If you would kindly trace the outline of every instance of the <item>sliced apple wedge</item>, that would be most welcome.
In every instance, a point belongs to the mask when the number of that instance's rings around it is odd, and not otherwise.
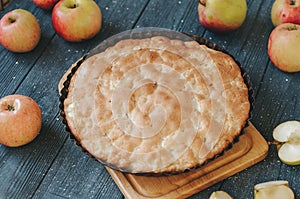
[[[258,184],[257,183],[254,187],[254,199],[294,199],[294,194],[292,190],[289,186],[289,185],[288,181],[280,180],[278,181],[271,181]]]
[[[300,122],[298,121],[288,121],[278,125],[274,130],[273,133],[273,137],[276,142],[278,151],[278,155],[281,161],[289,165],[296,165],[300,164]]]
[[[224,191],[216,191],[212,193],[209,199],[232,199],[232,198],[229,194]]]

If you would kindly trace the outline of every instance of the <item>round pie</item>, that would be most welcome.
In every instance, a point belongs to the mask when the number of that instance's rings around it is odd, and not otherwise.
[[[249,117],[250,105],[247,86],[244,81],[240,68],[233,58],[229,55],[200,44],[195,41],[184,41],[177,39],[171,39],[165,36],[154,36],[149,38],[133,39],[124,39],[103,51],[95,54],[80,62],[70,78],[66,96],[63,103],[64,116],[70,131],[82,148],[102,163],[120,171],[137,174],[148,174],[179,173],[200,166],[225,150],[241,132]]]

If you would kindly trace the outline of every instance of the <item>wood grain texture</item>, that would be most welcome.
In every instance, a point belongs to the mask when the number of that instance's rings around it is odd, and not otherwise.
[[[64,129],[59,116],[57,85],[62,75],[69,67],[73,63],[98,44],[110,36],[135,27],[160,27],[189,33],[204,37],[222,46],[238,60],[249,75],[252,82],[255,95],[252,123],[267,141],[272,141],[272,130],[280,123],[287,120],[300,120],[300,73],[291,74],[282,72],[275,68],[268,58],[267,51],[268,37],[273,28],[270,18],[270,12],[273,0],[247,0],[248,10],[246,21],[239,30],[226,34],[213,33],[204,29],[198,22],[197,7],[199,1],[167,0],[163,1],[155,0],[95,0],[103,12],[103,26],[101,32],[91,40],[80,43],[68,43],[55,34],[51,22],[51,11],[45,11],[38,8],[31,1],[14,0],[5,10],[0,12],[0,17],[10,10],[21,8],[31,11],[39,20],[42,31],[42,38],[36,49],[29,53],[16,54],[9,52],[0,45],[0,97],[10,94],[17,93],[30,96],[38,102],[43,112],[43,125],[39,136],[31,144],[18,148],[8,148],[0,145],[0,178],[0,198],[43,198],[47,199],[58,198],[120,198],[124,197],[115,183],[103,166],[92,160],[78,149],[68,138],[68,134]],[[257,183],[279,179],[288,180],[297,198],[300,198],[300,166],[288,166],[280,162],[277,156],[276,147],[271,145],[267,157],[259,163],[194,194],[189,198],[208,198],[212,191],[221,190],[227,191],[234,198],[253,198],[253,186]]]

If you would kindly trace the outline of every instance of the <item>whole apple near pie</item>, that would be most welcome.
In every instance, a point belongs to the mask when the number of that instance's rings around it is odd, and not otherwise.
[[[300,71],[300,58],[299,54],[300,48],[300,25],[289,23],[281,24],[274,28],[269,37],[268,44],[268,54],[270,59],[275,66],[281,70],[287,72],[296,72]]]
[[[277,0],[273,3],[271,13],[271,19],[274,26],[278,26],[279,24],[286,23],[291,23],[300,24],[300,0]]]
[[[53,8],[54,6],[59,0],[33,0],[34,3],[39,7],[45,10],[49,10]]]
[[[41,128],[42,122],[42,113],[40,108],[38,104],[31,98],[27,96],[16,94],[12,94],[14,95],[9,95],[4,97],[0,99],[0,143],[6,146],[12,147],[16,147],[24,145],[29,143],[35,139],[39,132]]]
[[[200,24],[206,28],[212,31],[219,32],[228,32],[237,29],[242,25],[246,18],[247,10],[247,5],[246,0],[199,0],[198,9],[198,13]]]
[[[52,11],[52,21],[53,27],[57,34],[67,41],[74,42],[78,42],[90,39],[96,35],[100,31],[102,23],[102,14],[100,9],[98,5],[92,0],[60,0],[54,7]]]
[[[32,50],[36,47],[40,40],[41,34],[40,26],[36,18],[33,14],[26,10],[22,9],[16,9],[7,13],[1,18],[0,25],[0,42],[2,46],[9,50],[13,52],[20,53],[28,52]]]

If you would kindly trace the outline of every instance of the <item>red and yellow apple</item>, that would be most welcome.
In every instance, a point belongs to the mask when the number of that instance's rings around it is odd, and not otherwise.
[[[268,54],[270,59],[275,66],[281,70],[287,72],[296,72],[300,71],[300,58],[299,54],[300,50],[300,25],[289,23],[285,23],[279,25],[273,29],[269,37],[268,44]]]
[[[219,32],[225,32],[232,31],[238,28],[242,25],[246,18],[247,10],[247,5],[246,0],[199,0],[198,9],[198,13],[200,24],[206,28],[212,31]]]
[[[280,24],[285,23],[289,23],[300,24],[300,0],[275,0],[275,1],[272,6],[271,15],[271,19],[274,26],[278,26]]]
[[[41,128],[42,122],[42,113],[40,108],[38,104],[31,98],[27,96],[15,94],[13,95],[9,95],[4,97],[0,99],[0,143],[6,146],[12,147],[16,147],[24,145],[29,143],[35,139],[39,132]]]
[[[98,5],[92,0],[60,0],[54,7],[52,11],[52,21],[53,27],[57,34],[67,41],[74,42],[78,42],[93,38],[96,34],[100,31],[102,23],[102,14],[100,9]]]
[[[13,52],[21,53],[28,52],[34,49],[37,45],[41,37],[41,33],[40,26],[36,18],[33,14],[26,10],[22,9],[16,9],[7,13],[1,18],[0,23],[0,42],[2,46],[9,50]]]
[[[39,7],[45,10],[49,10],[53,8],[54,6],[59,0],[33,0],[34,3]]]

